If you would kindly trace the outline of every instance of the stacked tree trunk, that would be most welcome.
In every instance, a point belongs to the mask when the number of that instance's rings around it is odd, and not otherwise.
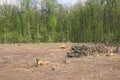
[[[99,54],[97,55],[101,54],[104,54],[109,52],[108,48],[106,46],[102,45],[95,45],[97,46],[93,45],[95,46],[82,45],[80,46],[74,46],[70,48],[72,49],[68,52],[67,53],[67,57],[81,57],[90,55],[94,55]]]
[[[119,54],[120,54],[120,47],[116,47],[116,49],[112,52]]]

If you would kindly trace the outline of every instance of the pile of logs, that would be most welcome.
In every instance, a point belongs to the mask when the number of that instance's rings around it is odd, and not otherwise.
[[[82,45],[80,46],[74,46],[70,48],[72,49],[68,52],[67,53],[67,57],[81,57],[91,55],[102,54],[110,52],[109,51],[107,47],[102,45],[95,45],[97,46],[93,45],[95,46]]]

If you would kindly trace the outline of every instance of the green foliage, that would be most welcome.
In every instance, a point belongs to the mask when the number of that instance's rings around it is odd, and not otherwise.
[[[40,3],[34,2],[34,0],[22,0],[21,3],[21,8],[16,7],[18,6],[8,5],[0,5],[0,43],[17,43],[22,42],[20,43],[34,42],[32,43],[39,42],[65,42],[69,41],[74,42],[96,42],[107,41],[115,43],[120,43],[120,0],[87,0],[85,4],[84,5],[79,3],[78,3],[72,7],[64,7],[60,4],[58,4],[57,0],[40,0]],[[35,5],[41,5],[40,9]]]

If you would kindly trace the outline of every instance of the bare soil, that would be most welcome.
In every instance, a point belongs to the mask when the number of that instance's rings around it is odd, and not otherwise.
[[[50,43],[48,44],[42,43],[40,44],[8,44],[0,45],[0,80],[120,80],[120,57],[119,55],[111,56],[90,56],[79,58],[67,58],[66,55],[66,51],[67,53],[68,49],[60,49],[60,45],[61,47],[62,43]],[[46,65],[32,66],[32,64],[34,64],[37,58],[44,62],[45,61],[50,62]],[[90,43],[89,45],[91,45]]]

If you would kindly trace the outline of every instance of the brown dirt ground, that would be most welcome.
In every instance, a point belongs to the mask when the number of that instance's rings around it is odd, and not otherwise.
[[[110,57],[104,56],[91,56],[80,58],[67,58],[66,55],[66,51],[68,51],[68,49],[60,49],[60,45],[63,45],[60,43],[51,43],[47,44],[40,43],[42,44],[20,44],[18,47],[18,44],[8,44],[0,45],[0,80],[120,80],[120,56],[118,55]],[[27,66],[25,64],[34,62],[36,59],[40,59],[43,61],[47,61],[50,63],[47,65],[42,65],[37,67],[33,67],[27,68],[23,66]]]

